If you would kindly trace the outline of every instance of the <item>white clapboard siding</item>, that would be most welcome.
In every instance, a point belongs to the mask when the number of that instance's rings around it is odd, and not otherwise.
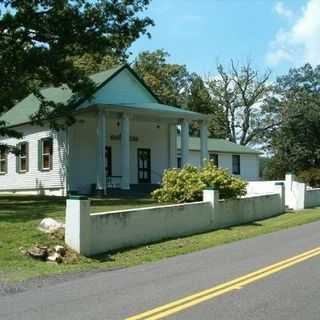
[[[83,107],[87,106],[91,104],[97,104],[101,103],[106,104],[129,103],[133,103],[137,104],[142,103],[152,103],[159,102],[151,94],[127,69],[124,69],[103,87],[98,90],[94,95],[90,101],[86,101],[80,106]]]
[[[255,154],[245,154],[233,153],[236,155],[240,155],[240,177],[246,180],[251,181],[259,180],[259,156]],[[230,172],[232,172],[232,153],[213,152],[218,154],[218,166],[221,168],[226,169]],[[195,166],[200,166],[200,151],[196,151],[192,150],[190,152],[190,156],[189,163]]]
[[[1,138],[0,143],[5,143],[9,145],[16,145],[21,142],[29,142],[29,170],[25,173],[16,173],[16,156],[10,152],[8,156],[7,173],[4,175],[0,175],[0,191],[42,190],[47,189],[64,189],[65,181],[65,177],[64,154],[65,146],[64,132],[55,132],[43,127],[27,125],[23,125],[16,129],[23,134],[23,139],[9,138]],[[52,170],[48,171],[38,171],[38,142],[41,138],[52,137],[53,139],[53,155]]]

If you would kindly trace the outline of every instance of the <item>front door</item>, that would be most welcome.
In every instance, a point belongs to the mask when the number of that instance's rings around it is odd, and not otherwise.
[[[138,154],[138,182],[141,183],[151,183],[151,150],[149,149],[142,148],[137,150]]]
[[[105,149],[105,162],[106,166],[105,170],[107,178],[112,176],[112,151],[110,146],[106,146]]]

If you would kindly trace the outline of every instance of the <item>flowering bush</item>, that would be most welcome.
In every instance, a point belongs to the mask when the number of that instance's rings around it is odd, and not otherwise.
[[[218,168],[211,162],[207,162],[205,166],[201,168],[199,168],[192,166],[187,166],[182,169],[169,169],[164,172],[162,183],[160,188],[152,192],[152,197],[159,202],[173,202],[177,203],[198,201],[202,201],[202,191],[207,188],[212,188],[219,191],[220,197],[226,199],[246,195],[246,182],[229,174],[230,173],[226,170]]]

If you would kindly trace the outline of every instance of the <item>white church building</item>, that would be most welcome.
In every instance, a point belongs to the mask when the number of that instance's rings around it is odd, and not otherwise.
[[[189,124],[193,121],[200,123],[201,133],[198,144],[197,156],[199,165],[209,157],[206,115],[201,114],[163,104],[127,64],[91,76],[97,88],[91,99],[79,102],[75,112],[76,124],[63,131],[56,132],[46,127],[31,125],[29,117],[39,109],[40,102],[34,95],[30,95],[17,104],[0,118],[9,126],[23,134],[22,139],[0,137],[0,144],[17,145],[21,152],[16,155],[0,148],[0,193],[65,195],[69,192],[106,194],[109,188],[119,188],[125,190],[139,186],[160,184],[163,171],[168,168],[173,168],[195,162],[193,150],[190,150]],[[49,88],[42,90],[42,95],[48,100],[65,103],[72,99],[72,93],[67,86],[56,88]],[[181,135],[177,136],[177,125],[181,126]],[[258,163],[257,152],[252,152],[253,155]],[[249,178],[253,181],[256,177],[252,173]],[[234,155],[241,157],[241,151]]]

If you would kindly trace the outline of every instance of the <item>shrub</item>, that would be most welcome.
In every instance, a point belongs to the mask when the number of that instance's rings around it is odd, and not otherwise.
[[[227,170],[221,169],[214,166],[212,162],[208,162],[203,168],[199,168],[191,166],[187,166],[182,169],[169,169],[164,172],[161,187],[152,193],[152,197],[159,202],[173,202],[177,203],[198,201],[202,201],[202,191],[207,188],[212,188],[219,191],[221,198],[233,198],[245,195],[246,193],[246,182],[229,174]]]
[[[298,178],[300,182],[301,181],[312,187],[320,187],[320,169],[318,168],[311,168],[307,170],[305,170],[303,171],[298,174]]]

